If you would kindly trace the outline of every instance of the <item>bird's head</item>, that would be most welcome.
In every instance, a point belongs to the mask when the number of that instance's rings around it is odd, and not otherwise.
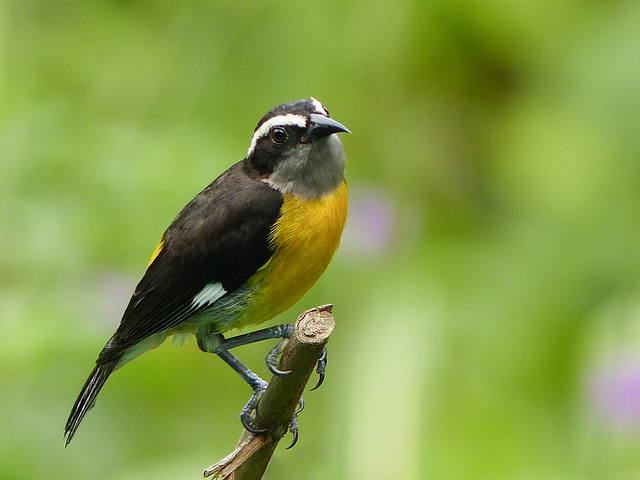
[[[259,122],[254,132],[245,162],[245,168],[283,193],[288,193],[307,198],[316,198],[335,190],[343,182],[346,159],[341,141],[335,133],[343,132],[350,133],[348,129],[330,117],[328,112],[318,100],[311,98],[282,104],[269,111]]]

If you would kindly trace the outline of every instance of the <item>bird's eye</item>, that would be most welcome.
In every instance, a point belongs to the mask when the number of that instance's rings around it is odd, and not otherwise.
[[[288,135],[285,129],[281,127],[274,127],[269,132],[271,140],[276,144],[280,144],[284,143],[287,139]]]

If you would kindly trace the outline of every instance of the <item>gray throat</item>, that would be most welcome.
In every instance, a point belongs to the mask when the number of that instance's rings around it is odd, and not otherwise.
[[[334,191],[344,180],[346,158],[341,141],[335,133],[325,138],[319,139],[310,144],[301,144],[285,159],[281,163],[266,181],[275,188],[283,193],[287,193],[306,198],[318,198]]]

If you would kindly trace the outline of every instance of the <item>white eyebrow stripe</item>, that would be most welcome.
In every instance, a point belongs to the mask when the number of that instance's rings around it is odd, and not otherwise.
[[[306,119],[304,116],[295,114],[288,114],[284,115],[279,115],[271,118],[263,123],[255,132],[252,138],[250,146],[248,150],[247,156],[250,156],[255,148],[258,139],[266,135],[272,127],[277,125],[288,126],[295,126],[303,128],[306,128]]]

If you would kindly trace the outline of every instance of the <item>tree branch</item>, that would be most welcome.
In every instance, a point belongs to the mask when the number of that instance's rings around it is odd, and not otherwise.
[[[216,479],[229,480],[260,480],[278,443],[287,431],[300,398],[306,385],[335,325],[331,311],[332,305],[325,305],[304,312],[297,319],[293,333],[284,349],[277,368],[283,371],[291,371],[289,375],[272,377],[257,406],[253,425],[260,429],[266,429],[266,434],[254,435],[244,429],[235,451],[203,472],[205,477],[212,476]]]

